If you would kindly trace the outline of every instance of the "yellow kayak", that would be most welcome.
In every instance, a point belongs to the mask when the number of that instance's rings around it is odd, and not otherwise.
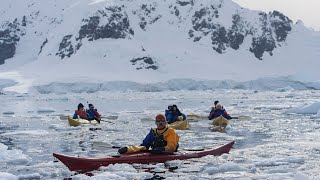
[[[190,125],[188,120],[185,120],[181,121],[177,121],[173,123],[167,125],[170,127],[177,130],[185,130],[190,129]]]
[[[228,124],[228,120],[221,115],[220,116],[214,119],[213,119],[211,128],[210,129],[214,131],[223,132],[225,132],[226,127]]]
[[[78,126],[82,124],[89,124],[96,125],[99,123],[95,120],[91,120],[91,121],[83,119],[75,119],[68,117],[68,122],[70,126]]]

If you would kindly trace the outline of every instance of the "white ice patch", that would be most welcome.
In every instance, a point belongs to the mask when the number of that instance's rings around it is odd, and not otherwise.
[[[26,174],[17,176],[20,178],[18,179],[41,179],[41,175],[38,173],[34,173],[32,174]]]
[[[49,133],[47,131],[43,130],[27,130],[25,131],[18,131],[6,133],[1,134],[5,136],[10,135],[48,135]]]
[[[237,171],[244,171],[247,169],[243,167],[242,168],[239,164],[231,163],[227,163],[223,164],[217,167],[209,167],[204,170],[204,172],[210,174],[208,175],[213,175],[213,174],[226,172]]]
[[[291,163],[297,163],[299,164],[304,162],[305,160],[302,158],[297,157],[293,157],[291,158],[286,158],[272,159],[259,162],[255,163],[256,166],[274,166],[287,165]]]
[[[4,172],[0,172],[0,179],[3,180],[18,180],[18,177],[12,174]]]
[[[24,165],[29,163],[31,159],[27,155],[23,154],[21,150],[8,150],[8,147],[0,143],[0,162],[4,162],[8,164],[17,165]]]
[[[13,86],[4,88],[3,90],[5,91],[9,91],[21,93],[28,93],[30,88],[32,87],[33,81],[32,79],[28,79],[22,75],[18,72],[14,71],[15,72],[10,72],[0,73],[0,79],[11,79],[17,82],[17,84]]]
[[[319,112],[320,108],[320,102],[318,102],[310,105],[306,105],[290,109],[286,111],[286,113],[290,113],[305,114],[317,114]]]

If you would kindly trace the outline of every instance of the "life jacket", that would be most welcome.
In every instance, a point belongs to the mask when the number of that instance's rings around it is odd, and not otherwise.
[[[88,116],[89,115],[88,119],[89,118],[94,118],[96,116],[98,118],[100,118],[100,114],[98,113],[96,109],[92,110],[88,109],[90,110],[86,110]]]
[[[87,119],[87,115],[86,111],[83,111],[75,110],[75,113],[79,116],[80,116],[81,119]]]
[[[152,129],[152,133],[154,137],[154,140],[151,145],[151,148],[160,147],[165,147],[167,145],[167,141],[165,141],[163,135],[168,129],[168,127],[166,127],[166,129],[160,134],[159,134],[157,129],[155,128],[156,129]]]
[[[210,119],[216,118],[222,115],[223,117],[227,119],[231,119],[231,118],[227,112],[223,109],[214,109],[216,110],[212,110],[209,116],[209,120]]]

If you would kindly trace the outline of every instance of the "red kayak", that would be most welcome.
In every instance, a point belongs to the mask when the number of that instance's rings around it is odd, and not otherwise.
[[[208,148],[200,150],[183,150],[169,154],[152,154],[147,151],[130,154],[124,154],[116,156],[109,156],[92,158],[88,158],[71,156],[55,153],[53,153],[53,156],[60,160],[62,163],[68,167],[70,171],[86,172],[97,169],[102,166],[107,166],[111,164],[124,163],[132,164],[135,163],[147,164],[148,163],[162,163],[171,160],[181,160],[193,158],[199,158],[207,155],[211,155],[218,156],[224,153],[229,153],[230,150],[235,142],[233,141],[229,143],[218,147]]]

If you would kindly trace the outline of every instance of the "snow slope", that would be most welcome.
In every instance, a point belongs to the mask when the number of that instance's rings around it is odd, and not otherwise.
[[[8,43],[15,46],[15,52],[12,58],[5,59],[4,64],[0,65],[0,79],[12,79],[17,82],[17,86],[5,88],[4,91],[29,92],[35,87],[56,83],[94,83],[96,87],[113,82],[130,82],[143,84],[165,82],[174,79],[185,79],[210,82],[210,80],[233,80],[237,82],[250,81],[265,77],[278,78],[289,77],[287,81],[311,82],[318,81],[319,73],[317,69],[319,65],[318,57],[320,53],[320,34],[306,28],[299,22],[295,24],[286,17],[276,12],[264,13],[242,8],[230,0],[211,0],[195,1],[189,0],[149,1],[145,3],[134,0],[113,1],[109,0],[94,0],[44,1],[29,0],[23,1],[14,0],[4,2],[0,9],[2,19],[0,23],[0,32],[10,31],[9,35],[2,37],[3,44]]]

